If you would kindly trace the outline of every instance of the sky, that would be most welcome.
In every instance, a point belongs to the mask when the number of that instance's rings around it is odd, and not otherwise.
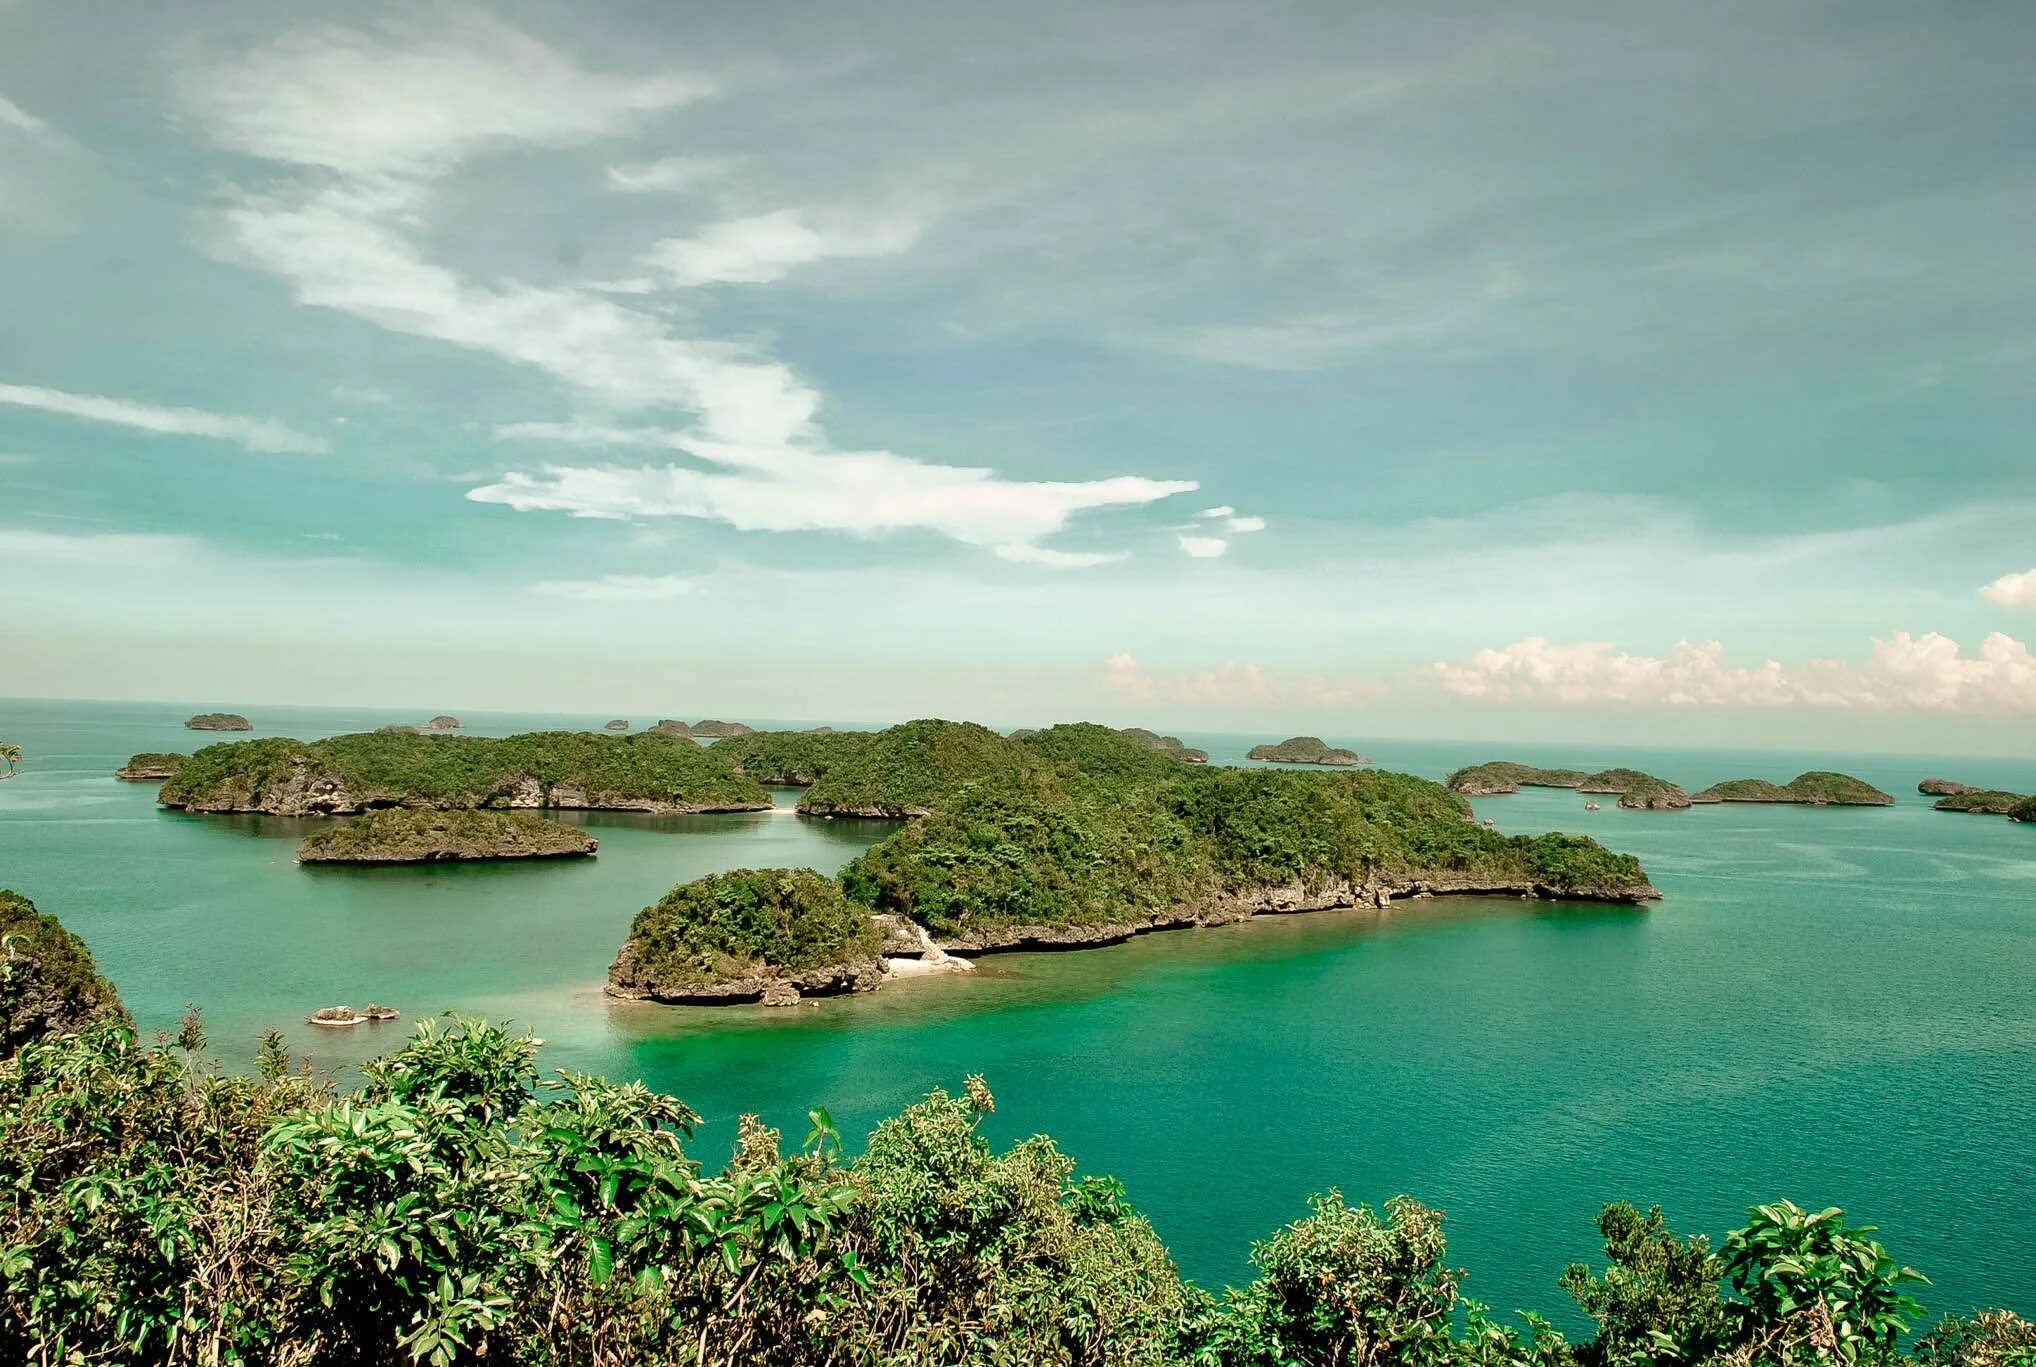
[[[2025,86],[2036,12],[2018,3],[1271,4],[671,3],[317,5],[190,0],[173,7],[0,2],[0,694],[869,720],[934,714],[1033,724],[1080,717],[1188,729],[2036,753],[2036,253],[2036,107]]]

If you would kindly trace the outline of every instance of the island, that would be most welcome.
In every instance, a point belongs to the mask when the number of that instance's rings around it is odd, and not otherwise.
[[[1700,803],[1725,802],[1863,806],[1892,805],[1894,797],[1855,777],[1830,771],[1806,771],[1782,786],[1760,779],[1739,779],[1720,782],[1693,795],[1692,801]]]
[[[867,908],[850,904],[835,881],[807,869],[740,869],[683,883],[639,913],[608,977],[607,992],[618,997],[681,1004],[740,1002],[787,1005],[807,996],[874,989],[884,973],[877,953],[883,937]]]
[[[171,752],[144,752],[132,756],[127,762],[115,771],[115,777],[127,781],[160,781],[175,777],[190,756],[184,754]]]
[[[186,729],[220,731],[251,731],[254,727],[248,718],[240,714],[217,712],[194,715],[184,723]]]
[[[430,719],[425,725],[428,730],[438,731],[458,729],[462,728],[462,722],[456,717],[449,715],[441,714]]]
[[[752,733],[753,729],[743,724],[710,719],[691,724],[676,719],[661,719],[653,729],[664,734],[713,739],[746,735]]]
[[[163,806],[197,812],[257,812],[281,815],[339,815],[385,807],[620,810],[665,813],[765,810],[772,804],[761,786],[685,739],[646,732],[622,737],[580,731],[551,731],[497,738],[361,732],[314,741],[274,738],[217,744],[195,752],[157,794]]]
[[[1918,783],[1918,792],[1923,795],[1932,796],[1956,796],[1970,794],[1982,791],[1979,787],[1943,778],[1928,778]]]
[[[594,855],[599,842],[584,830],[526,811],[508,812],[484,808],[447,811],[398,807],[372,810],[305,837],[297,852],[299,863],[411,863],[584,857]]]
[[[1369,760],[1348,749],[1328,746],[1320,737],[1296,736],[1277,744],[1262,744],[1252,747],[1247,754],[1249,759],[1270,762],[1346,767],[1367,764]]]
[[[117,1022],[132,1030],[132,1020],[111,983],[99,973],[91,951],[54,916],[39,911],[29,899],[11,890],[0,888],[0,1059],[10,1058],[23,1043],[53,1033],[75,1033],[96,1024]]]
[[[805,871],[748,870],[731,886],[698,879],[640,915],[610,977],[616,995],[685,1002],[794,1000],[793,995],[873,989],[887,972],[922,971],[958,953],[1109,943],[1159,929],[1226,924],[1265,914],[1383,906],[1395,899],[1433,894],[1480,893],[1638,904],[1659,897],[1638,861],[1579,835],[1505,836],[1476,822],[1463,795],[1415,776],[1370,770],[1244,769],[1188,765],[1115,729],[1087,723],[1057,725],[1014,740],[970,723],[922,719],[872,734],[832,761],[801,798],[805,814],[894,817],[907,822],[829,881]],[[822,887],[836,891],[879,939],[850,938],[841,904]],[[864,955],[901,962],[872,970]]]
[[[830,729],[813,731],[752,731],[715,740],[707,749],[735,771],[768,786],[810,787],[833,767],[853,757],[870,741],[870,732],[837,732]]]
[[[1207,764],[1209,757],[1207,751],[1186,746],[1178,737],[1162,735],[1141,727],[1119,728],[1118,733],[1146,748],[1166,754],[1179,761],[1192,764]],[[1029,731],[1027,735],[1038,734]]]
[[[1963,791],[1942,796],[1932,804],[1933,810],[1995,815],[2013,815],[2019,806],[2032,800],[2025,795],[2002,790],[1985,790],[1966,786]]]
[[[1691,806],[1690,795],[1680,786],[1633,768],[1614,768],[1593,772],[1563,768],[1543,768],[1506,761],[1493,761],[1456,770],[1445,779],[1445,787],[1467,796],[1490,796],[1517,792],[1524,786],[1567,788],[1590,794],[1616,794],[1621,807],[1644,810],[1679,810]]]
[[[321,1008],[307,1017],[307,1023],[320,1026],[335,1027],[349,1027],[363,1023],[396,1020],[401,1015],[396,1009],[375,1003],[371,1003],[357,1011],[346,1005]]]
[[[610,732],[627,732],[630,724],[626,719],[617,718],[606,723],[604,729]]]

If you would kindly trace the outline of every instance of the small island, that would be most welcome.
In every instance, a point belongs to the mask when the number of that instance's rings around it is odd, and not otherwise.
[[[2031,801],[2028,796],[2004,790],[1985,790],[1966,786],[1963,791],[1943,796],[1932,804],[1934,810],[1993,815],[2013,815],[2020,806]]]
[[[449,715],[442,714],[432,718],[425,724],[427,729],[437,731],[458,729],[462,727],[462,722],[456,717]]]
[[[1737,802],[1812,805],[1881,806],[1894,804],[1894,797],[1855,777],[1830,771],[1806,771],[1782,786],[1760,779],[1736,779],[1715,784],[1694,795],[1692,800],[1699,803]]]
[[[240,714],[216,712],[199,714],[188,719],[184,724],[187,729],[217,731],[251,731],[254,727],[248,718]]]
[[[1183,763],[1196,764],[1206,764],[1210,758],[1207,751],[1186,746],[1178,737],[1162,735],[1141,727],[1128,727],[1117,730],[1119,734],[1150,750],[1165,754]]]
[[[1368,764],[1369,760],[1348,749],[1328,746],[1321,738],[1310,736],[1296,736],[1277,744],[1260,744],[1248,750],[1248,758],[1259,761],[1344,767]]]
[[[746,1002],[788,1006],[804,997],[874,989],[884,974],[878,951],[884,939],[867,908],[851,905],[835,882],[807,869],[739,869],[682,884],[639,914],[610,972],[607,991],[617,997],[680,1004]]]
[[[143,752],[133,756],[114,773],[116,778],[128,781],[161,781],[175,777],[190,756],[172,752]]]
[[[604,730],[611,732],[625,732],[629,730],[630,723],[625,719],[618,718],[605,723]]]
[[[371,1003],[358,1010],[345,1005],[321,1008],[307,1017],[307,1023],[327,1027],[349,1027],[364,1023],[397,1020],[401,1015],[396,1009],[375,1003]]]
[[[1928,778],[1918,783],[1918,793],[1928,796],[1958,796],[1984,791],[1977,786],[1942,778]]]
[[[1691,806],[1691,797],[1681,786],[1632,768],[1614,768],[1593,772],[1562,768],[1543,768],[1506,761],[1494,761],[1453,771],[1444,782],[1447,787],[1466,796],[1487,796],[1515,793],[1525,786],[1566,788],[1592,794],[1616,794],[1621,807],[1640,810],[1680,810]]]
[[[697,738],[714,739],[742,736],[752,734],[754,729],[743,724],[712,719],[705,719],[691,724],[675,719],[661,719],[653,729],[664,734]]]
[[[375,809],[305,837],[296,855],[299,863],[413,863],[586,857],[595,854],[599,841],[582,829],[526,811],[509,812],[481,809],[446,811],[410,808]]]

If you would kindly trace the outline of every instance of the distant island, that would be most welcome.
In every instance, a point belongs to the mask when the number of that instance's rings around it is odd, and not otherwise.
[[[115,771],[115,777],[126,781],[160,781],[175,777],[190,756],[172,752],[144,752],[135,755]]]
[[[1760,779],[1737,779],[1720,782],[1693,794],[1678,785],[1636,769],[1616,768],[1593,772],[1561,768],[1542,768],[1505,761],[1493,761],[1456,770],[1445,781],[1448,788],[1468,796],[1487,796],[1518,792],[1524,786],[1568,788],[1591,794],[1618,794],[1618,806],[1630,809],[1679,810],[1693,806],[1733,802],[1809,805],[1890,805],[1895,798],[1854,777],[1829,771],[1807,771],[1783,785]]]
[[[606,723],[604,729],[611,732],[625,732],[629,730],[630,723],[625,719],[617,718]]]
[[[1248,750],[1248,758],[1261,761],[1346,767],[1367,764],[1369,760],[1347,749],[1328,746],[1321,738],[1310,736],[1296,736],[1277,744],[1260,744]]]
[[[1108,943],[1156,929],[1235,922],[1260,914],[1385,905],[1390,899],[1433,893],[1486,893],[1636,903],[1659,897],[1638,861],[1578,835],[1504,836],[1475,822],[1466,799],[1438,784],[1404,774],[1206,767],[1188,764],[1111,728],[1077,722],[1006,738],[972,723],[921,720],[862,735],[823,757],[799,805],[805,814],[911,818],[898,831],[851,863],[835,883],[795,870],[753,870],[683,885],[640,915],[611,972],[612,993],[664,1001],[792,1001],[803,995],[873,989],[882,978],[867,924],[880,916],[921,972],[931,955]],[[751,775],[793,732],[718,742],[709,753],[729,756]]]
[[[240,714],[217,712],[194,715],[184,723],[187,729],[219,731],[251,731],[254,727],[248,718]]]
[[[457,717],[442,714],[432,718],[425,724],[427,729],[436,731],[458,729],[462,728],[462,722]]]
[[[753,729],[746,724],[709,719],[690,724],[676,719],[661,719],[652,730],[665,734],[712,739],[752,734]]]
[[[591,856],[599,842],[584,830],[526,811],[507,812],[488,809],[440,810],[416,808],[379,808],[345,820],[342,824],[310,834],[300,845],[297,856],[299,863],[413,863]]]
[[[1851,776],[1830,771],[1806,771],[1781,786],[1762,779],[1737,779],[1718,783],[1693,795],[1693,801],[1701,803],[1736,802],[1817,805],[1891,805],[1895,800],[1893,796]]]
[[[201,812],[260,812],[284,815],[351,814],[378,807],[626,810],[668,813],[761,810],[772,805],[761,787],[685,739],[650,733],[623,736],[557,731],[494,738],[382,733],[348,734],[310,742],[277,737],[208,746],[190,757],[157,795],[163,806]]]
[[[1163,735],[1141,727],[1119,728],[1118,734],[1122,735],[1147,749],[1166,754],[1179,761],[1192,764],[1206,764],[1210,758],[1207,751],[1186,746],[1178,737]]]
[[[1927,778],[1918,783],[1918,793],[1929,796],[1956,796],[1976,793],[1984,790],[1973,785],[1942,778]]]

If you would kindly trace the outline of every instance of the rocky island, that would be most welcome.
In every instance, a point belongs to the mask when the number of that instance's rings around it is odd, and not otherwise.
[[[300,863],[415,863],[593,856],[599,843],[584,830],[526,811],[507,812],[489,809],[440,810],[419,808],[380,808],[346,819],[342,824],[311,834],[301,843],[296,857]]]
[[[1699,803],[1729,802],[1813,805],[1891,805],[1895,798],[1855,777],[1830,771],[1806,771],[1782,786],[1762,779],[1728,780],[1711,786],[1694,795],[1692,800]]]
[[[1918,793],[1928,796],[1957,796],[1975,793],[1983,791],[1976,786],[1942,778],[1928,778],[1918,783]]]
[[[1398,897],[1471,892],[1640,904],[1658,896],[1637,860],[1576,835],[1504,836],[1475,822],[1464,796],[1414,776],[1374,771],[1246,770],[1189,765],[1110,728],[1089,724],[1058,725],[1013,740],[972,724],[927,720],[869,735],[806,790],[801,811],[915,818],[846,867],[836,884],[806,872],[747,871],[734,886],[700,879],[640,915],[611,975],[611,992],[668,1001],[761,1001],[874,987],[881,977],[870,964],[889,945],[918,972],[957,952],[1108,943],[1150,930],[1229,923],[1262,914],[1382,906]],[[865,941],[842,906],[866,923],[880,917],[881,940]]]
[[[1680,786],[1632,768],[1614,768],[1593,772],[1560,768],[1543,768],[1506,761],[1494,761],[1457,770],[1449,775],[1444,786],[1467,796],[1487,796],[1518,792],[1524,786],[1568,788],[1591,794],[1616,794],[1621,807],[1646,810],[1680,810],[1691,805],[1690,795]]]
[[[1934,810],[1982,814],[2014,816],[2019,809],[2033,800],[2027,796],[2005,790],[1985,790],[1962,785],[1963,791],[1942,796],[1932,804]]]
[[[186,729],[218,731],[251,731],[254,727],[249,719],[239,714],[217,712],[194,715],[184,723]]]
[[[426,729],[434,731],[454,730],[462,728],[462,722],[456,717],[449,715],[441,714],[430,719],[425,725]]]
[[[226,743],[199,749],[159,791],[162,805],[199,812],[258,812],[285,815],[351,814],[380,807],[621,810],[665,813],[764,810],[772,804],[760,786],[684,739],[650,733],[618,737],[585,732],[536,732],[501,738],[372,733],[342,735],[311,742],[282,738]]]
[[[673,1003],[761,1002],[770,1005],[787,1005],[804,996],[873,989],[883,975],[877,952],[883,939],[867,908],[849,904],[837,883],[810,870],[740,869],[684,883],[641,912],[610,971],[607,992],[618,997]]]
[[[604,729],[610,732],[628,732],[630,723],[626,720],[618,718],[606,723]]]
[[[743,724],[712,719],[704,719],[700,722],[689,724],[681,720],[661,719],[652,729],[660,733],[697,738],[715,739],[752,734],[753,729]]]
[[[1310,736],[1295,736],[1277,744],[1260,744],[1248,750],[1248,758],[1260,761],[1345,767],[1367,764],[1369,760],[1348,749],[1328,746],[1321,738]]]
[[[115,777],[129,781],[160,781],[175,777],[189,756],[181,753],[165,752],[143,752],[133,756],[115,772]]]
[[[1162,753],[1182,762],[1193,764],[1206,764],[1210,757],[1205,750],[1188,747],[1177,737],[1158,734],[1142,727],[1128,727],[1117,730],[1119,734],[1148,749]]]

